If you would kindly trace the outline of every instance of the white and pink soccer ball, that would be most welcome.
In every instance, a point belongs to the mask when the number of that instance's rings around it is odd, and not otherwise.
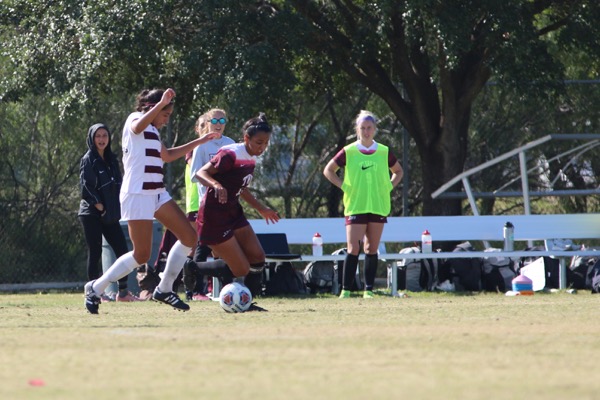
[[[252,295],[249,289],[245,286],[237,282],[233,282],[224,286],[220,292],[219,301],[221,306],[226,312],[233,313],[238,313],[247,311],[249,309],[252,302]]]

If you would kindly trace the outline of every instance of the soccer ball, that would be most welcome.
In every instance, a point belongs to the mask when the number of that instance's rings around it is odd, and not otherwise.
[[[248,310],[252,302],[252,295],[249,289],[245,286],[236,282],[228,284],[222,288],[219,298],[221,307],[227,312],[234,313],[244,312]]]

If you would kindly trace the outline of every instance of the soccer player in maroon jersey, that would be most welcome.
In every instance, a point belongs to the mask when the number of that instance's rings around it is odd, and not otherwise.
[[[197,220],[200,244],[209,246],[220,259],[213,262],[197,263],[199,268],[208,275],[220,277],[245,277],[245,283],[254,295],[259,294],[265,260],[265,255],[259,240],[245,216],[239,200],[240,197],[259,212],[268,223],[276,223],[279,219],[277,212],[264,205],[253,196],[247,188],[252,180],[257,158],[266,150],[270,140],[271,128],[262,112],[258,117],[248,120],[243,127],[243,143],[237,143],[225,146],[206,164],[197,172],[196,177],[208,189],[201,202]]]

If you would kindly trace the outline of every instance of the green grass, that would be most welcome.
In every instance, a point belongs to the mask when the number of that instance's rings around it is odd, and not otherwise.
[[[84,398],[137,399],[378,399],[382,398],[419,399],[500,399],[597,398],[600,386],[595,373],[600,346],[600,297],[580,291],[577,295],[559,293],[514,297],[492,294],[469,295],[428,293],[415,294],[408,298],[381,296],[368,300],[357,297],[342,300],[328,296],[300,298],[259,298],[259,304],[270,311],[265,313],[226,314],[215,302],[194,302],[189,313],[177,312],[166,306],[150,302],[125,304],[102,304],[99,316],[85,313],[82,294],[38,294],[0,295],[0,399],[80,399]],[[43,386],[30,385],[36,379],[43,381]]]

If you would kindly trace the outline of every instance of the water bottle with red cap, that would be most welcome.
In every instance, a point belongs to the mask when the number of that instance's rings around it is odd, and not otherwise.
[[[312,250],[313,256],[322,256],[323,254],[323,240],[320,234],[318,232],[313,236],[312,243]]]
[[[430,253],[433,251],[432,248],[432,238],[430,233],[427,229],[422,233],[421,240],[421,249],[422,253]]]

